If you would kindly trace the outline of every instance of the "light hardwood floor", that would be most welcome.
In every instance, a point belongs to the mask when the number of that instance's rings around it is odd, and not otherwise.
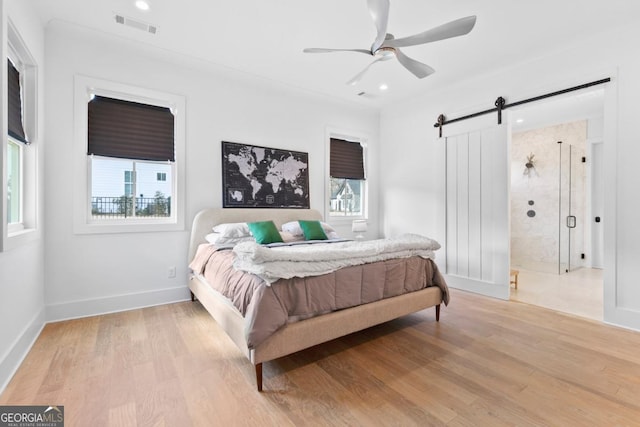
[[[67,426],[128,426],[339,425],[356,426],[361,425],[542,426],[587,426],[640,425],[640,334],[519,302],[497,300],[453,290],[451,306],[443,308],[440,323],[435,322],[433,308],[264,364],[265,392],[256,392],[253,366],[244,358],[199,303],[186,302],[47,325],[18,372],[0,398],[0,404],[64,404]]]

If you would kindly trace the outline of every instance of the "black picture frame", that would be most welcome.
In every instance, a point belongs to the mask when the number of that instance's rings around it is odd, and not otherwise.
[[[224,208],[292,208],[309,209],[309,164],[308,153],[284,149],[280,149],[226,141],[222,141],[222,192]]]

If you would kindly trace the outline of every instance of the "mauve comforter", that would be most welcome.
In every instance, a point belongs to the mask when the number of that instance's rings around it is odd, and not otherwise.
[[[215,246],[204,244],[200,247],[190,267],[195,274],[203,275],[211,287],[228,298],[246,319],[245,332],[249,348],[254,348],[286,323],[411,292],[431,286],[437,286],[443,291],[443,303],[447,304],[449,300],[448,288],[436,265],[432,260],[416,256],[382,261],[360,265],[346,267],[331,273],[310,277],[296,277],[289,279],[280,279],[270,285],[257,276],[237,270],[233,266],[235,254],[229,250],[219,250]]]

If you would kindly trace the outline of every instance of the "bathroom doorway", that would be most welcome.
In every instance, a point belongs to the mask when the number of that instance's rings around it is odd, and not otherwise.
[[[601,219],[598,215],[602,204],[601,168],[604,98],[604,89],[594,89],[530,105],[511,113],[511,195],[510,210],[511,269],[519,285],[511,289],[511,299],[542,306],[601,321],[603,317],[602,258]]]

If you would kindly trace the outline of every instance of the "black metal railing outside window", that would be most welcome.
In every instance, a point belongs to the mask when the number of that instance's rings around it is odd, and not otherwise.
[[[158,196],[154,197],[136,197],[123,195],[118,197],[92,197],[92,217],[96,219],[125,218],[131,217],[152,218],[165,218],[171,216],[171,197]]]

